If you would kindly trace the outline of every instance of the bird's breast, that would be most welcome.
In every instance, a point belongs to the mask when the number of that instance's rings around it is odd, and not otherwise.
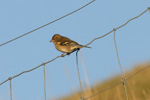
[[[64,46],[57,44],[55,44],[55,48],[60,51],[64,53],[71,53],[73,48],[72,48],[68,46]]]

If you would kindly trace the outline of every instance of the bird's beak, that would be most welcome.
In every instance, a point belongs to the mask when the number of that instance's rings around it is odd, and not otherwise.
[[[50,42],[53,42],[53,40],[50,40]]]

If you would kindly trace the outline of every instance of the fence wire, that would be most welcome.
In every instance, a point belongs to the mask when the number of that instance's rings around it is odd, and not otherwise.
[[[43,64],[43,68],[44,76],[44,96],[45,100],[46,100],[46,77],[45,68],[45,64]]]
[[[92,1],[77,9],[63,16],[48,23],[39,27],[28,32],[15,38],[8,41],[4,43],[0,44],[0,46],[2,46],[14,41],[29,34],[40,29],[45,27],[49,25],[62,19],[80,10],[84,8],[95,1],[96,0],[92,0]]]
[[[78,77],[80,85],[81,96],[80,99],[83,100],[84,100],[83,90],[81,81],[79,69],[78,64],[78,54],[79,50],[77,50],[76,55],[76,63],[77,67]]]
[[[119,82],[118,82],[107,88],[100,91],[96,93],[91,95],[91,96],[86,97],[85,100],[86,100],[101,93],[111,89],[116,86],[117,86],[123,82],[121,81]],[[135,76],[141,72],[148,68],[150,68],[150,65],[149,65],[145,67],[136,72],[130,76],[126,78],[126,81]]]
[[[10,84],[10,100],[12,100],[12,88],[11,81],[11,77],[9,78]]]
[[[79,79],[81,92],[82,93],[81,95],[81,99],[84,100],[88,99],[92,97],[108,90],[114,87],[120,85],[118,84],[123,83],[124,87],[125,86],[125,90],[127,99],[128,100],[127,93],[126,85],[125,84],[127,80],[131,79],[133,77],[147,68],[149,68],[150,66],[150,65],[147,66],[138,71],[125,79],[123,74],[123,70],[122,73],[122,80],[119,82],[105,89],[100,91],[85,98],[83,95],[82,84],[81,85],[80,75],[78,67],[78,59],[76,58],[77,63],[77,67]],[[108,35],[113,32],[114,32],[114,40],[116,48],[117,55],[119,66],[120,64],[120,68],[122,71],[122,68],[120,62],[118,53],[117,48],[116,42],[115,39],[115,32],[116,30],[121,28],[128,24],[131,21],[138,18],[148,11],[150,11],[150,7],[148,8],[140,14],[135,17],[128,20],[127,22],[120,26],[116,28],[115,28],[109,32],[99,37],[93,39],[92,41],[85,45],[85,46],[89,45],[95,41],[96,40],[104,37]],[[42,66],[46,67],[45,66],[45,65],[57,59],[58,58],[66,56],[67,54],[63,55],[61,55],[54,58],[53,59],[39,65],[29,70],[25,71],[22,72],[12,77],[10,77],[2,82],[1,81],[0,86],[8,81],[10,81],[10,96],[11,100],[12,100],[12,91],[11,80],[18,77],[23,74],[30,72]],[[80,10],[90,4],[96,0],[94,0],[92,1],[80,8],[70,13],[55,20],[38,28],[33,30],[18,37],[11,40],[0,45],[1,46],[11,42],[24,36],[35,31],[44,27],[50,24],[59,20]],[[45,72],[45,68],[44,71],[44,90],[45,100],[46,100],[46,87]],[[78,54],[78,51],[77,52]]]
[[[122,78],[121,79],[124,86],[126,95],[126,99],[128,100],[128,95],[127,91],[126,82],[123,71],[120,61],[120,60],[117,47],[115,36],[116,29],[114,29],[114,42],[117,56],[118,61],[120,68],[122,76]]]
[[[128,24],[129,22],[140,17],[141,16],[149,10],[149,8],[147,8],[147,9],[137,16],[128,20],[127,22],[120,26],[114,29],[117,29],[116,30],[121,28]],[[114,30],[113,28],[112,30],[105,34],[99,37],[94,38],[92,41],[85,45],[86,46],[90,45],[92,43],[96,40],[104,37],[108,35],[114,31]]]

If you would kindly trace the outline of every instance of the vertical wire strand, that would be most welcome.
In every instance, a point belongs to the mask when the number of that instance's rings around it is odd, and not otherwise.
[[[77,50],[76,55],[76,63],[77,67],[78,77],[80,85],[81,94],[81,98],[79,99],[83,100],[84,99],[83,92],[82,85],[81,81],[80,76],[78,65],[78,51],[80,50]]]
[[[44,78],[44,94],[45,100],[46,100],[46,81],[45,68],[45,64],[43,62],[43,66]]]
[[[126,97],[127,100],[128,100],[128,94],[126,84],[124,84],[125,91]]]
[[[122,75],[122,82],[124,86],[125,90],[126,98],[126,100],[128,100],[128,96],[126,84],[126,79],[125,81],[124,75],[120,61],[118,51],[115,37],[115,33],[116,29],[114,29],[114,42],[117,56],[118,61]]]
[[[116,45],[115,33],[116,29],[114,32],[114,40],[116,52],[118,61],[122,75],[123,78],[124,75],[123,70],[121,65],[118,53],[117,44]]]
[[[10,100],[12,100],[12,89],[11,82],[11,78],[9,78],[10,82]]]

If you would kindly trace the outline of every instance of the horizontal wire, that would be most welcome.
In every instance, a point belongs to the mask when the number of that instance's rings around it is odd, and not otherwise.
[[[128,20],[127,22],[120,26],[116,28],[115,28],[109,32],[100,37],[98,37],[92,40],[90,43],[86,44],[86,46],[90,44],[96,40],[104,37],[108,35],[114,31],[114,38],[116,50],[117,54],[118,60],[122,74],[123,76],[123,73],[120,62],[117,49],[115,38],[115,32],[116,30],[121,28],[126,25],[131,21],[139,17],[148,11],[150,8],[147,9],[143,12],[137,16]],[[112,86],[103,90],[92,95],[86,98],[85,99],[85,100],[99,94],[114,87],[120,84],[121,83],[122,83],[122,81],[120,82],[115,84]],[[131,76],[126,79],[126,80],[134,76],[145,69],[149,67],[150,65],[146,67],[137,72]],[[127,90],[126,85],[124,85],[127,99],[128,100]]]
[[[29,70],[25,71],[22,72],[12,77],[9,77],[9,78],[2,82],[0,84],[1,85],[10,80],[10,78],[12,79],[17,77],[25,73],[31,72],[32,71],[44,65],[42,64],[46,64],[45,65],[51,62],[60,57],[62,57],[62,55],[61,55],[59,56],[58,56],[53,59],[39,65]],[[65,54],[64,56],[66,56]]]
[[[116,28],[115,27],[116,30],[121,28],[126,25],[131,21],[138,18],[139,17],[145,13],[149,10],[149,8],[147,9],[137,16],[128,20],[127,22],[120,26]],[[86,46],[90,45],[92,43],[96,40],[104,37],[108,35],[114,31],[114,28],[113,30],[112,30],[105,34],[99,37],[93,39],[92,41],[85,45]]]
[[[147,66],[136,72],[132,75],[125,79],[128,80],[136,75],[144,70],[148,68],[150,68],[150,65]]]
[[[85,98],[85,100],[90,98],[99,94],[112,88],[122,83],[122,81],[119,82],[109,87],[98,92],[90,96]]]
[[[4,84],[6,82],[10,80],[8,79],[6,79],[6,80],[0,83],[0,85]]]
[[[44,65],[42,64],[46,64],[45,65],[51,62],[60,57],[62,57],[62,56],[61,54],[60,56],[58,56],[53,59],[39,65],[38,66],[26,71],[24,71],[12,77],[9,77],[9,78],[2,82],[0,84],[1,85],[10,80],[10,78],[12,79],[17,77],[25,73],[30,72]],[[121,83],[123,82],[121,81],[107,88],[92,95],[84,99],[87,99],[99,94],[112,88],[120,84]],[[116,30],[120,28],[121,28],[126,25],[131,21],[139,17],[149,10],[149,8],[137,16],[128,20],[126,23],[114,29],[116,29]],[[111,31],[100,37],[95,38],[85,46],[89,45],[96,40],[102,38],[106,36],[115,30],[111,30]],[[149,67],[150,67],[150,65],[140,70],[134,74],[132,75],[125,79],[127,80],[131,78],[139,73],[145,69]],[[62,55],[64,56],[68,55],[66,54],[64,55]]]
[[[14,78],[19,76],[23,74],[34,70],[38,68],[44,64],[41,64],[36,67],[32,69],[25,71],[22,72],[10,78]],[[96,40],[102,38],[106,36],[112,32],[114,31],[114,29],[104,35],[101,36],[93,39],[92,41],[85,45],[85,46],[89,45],[95,41]],[[125,24],[121,25],[123,28],[123,26],[128,25],[126,24],[130,22],[130,21],[135,19],[139,17],[145,13],[147,13],[145,12],[149,10],[149,8],[147,9],[143,12],[137,16],[128,20]],[[58,56],[51,60],[46,62],[45,64],[46,64],[53,61],[54,60],[60,57],[62,57],[62,55],[60,56]],[[6,80],[0,83],[0,85],[1,85],[8,81],[10,79],[6,79]],[[115,28],[117,29],[121,28],[121,27],[117,27],[119,28]],[[65,56],[66,56],[66,55],[65,54]]]
[[[1,46],[5,45],[20,38],[29,34],[40,29],[53,23],[66,17],[84,8],[95,1],[96,0],[92,0],[92,1],[77,9],[63,16],[48,23],[39,27],[28,32],[13,39],[1,44],[0,45]]]
[[[107,88],[96,93],[90,96],[85,98],[85,100],[90,98],[99,94],[112,88],[120,84],[121,83],[123,82],[121,81]],[[134,76],[148,68],[150,68],[150,65],[147,66],[141,69],[132,75],[126,78],[126,81],[130,79]]]

